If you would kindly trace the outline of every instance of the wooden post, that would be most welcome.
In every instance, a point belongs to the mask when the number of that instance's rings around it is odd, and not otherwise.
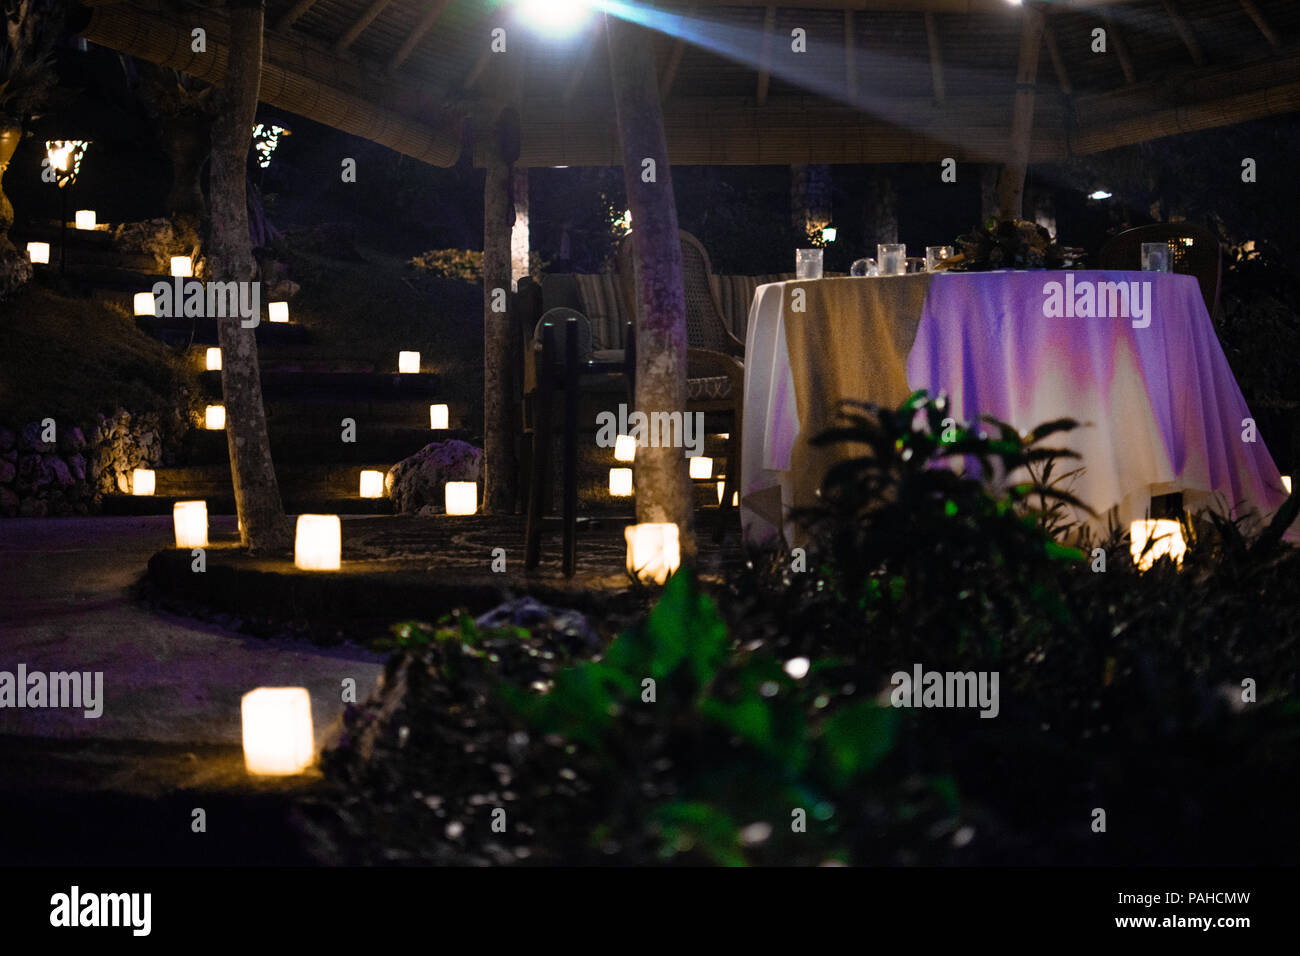
[[[1009,158],[1003,169],[999,189],[1001,215],[1003,219],[1022,219],[1023,192],[1031,141],[1035,98],[1035,89],[1045,16],[1042,8],[1031,4],[1024,7],[1016,89],[1013,111]]]
[[[229,4],[230,58],[212,129],[210,188],[210,281],[256,281],[257,267],[252,255],[247,208],[246,167],[259,92],[263,40],[264,0],[234,0]],[[244,328],[239,314],[217,318],[218,336],[223,358],[221,376],[228,445],[236,507],[242,529],[241,542],[252,551],[282,550],[292,545],[293,535],[284,512],[270,451],[260,380],[260,370],[253,328]]]
[[[485,471],[484,512],[491,514],[514,513],[517,479],[513,449],[514,405],[511,386],[510,339],[508,300],[511,287],[511,224],[512,220],[511,161],[517,153],[517,119],[512,110],[503,113],[495,131],[496,142],[485,168],[483,266],[484,300],[484,445]]]
[[[636,409],[648,415],[687,413],[687,337],[682,252],[653,53],[648,32],[616,17],[606,16],[612,85],[620,137],[627,197],[632,218],[637,302],[636,327]],[[672,522],[678,525],[683,557],[694,557],[693,504],[685,457],[682,447],[638,447],[635,464],[637,522]]]

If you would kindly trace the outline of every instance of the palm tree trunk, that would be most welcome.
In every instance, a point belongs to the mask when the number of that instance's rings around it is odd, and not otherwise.
[[[687,335],[682,253],[653,52],[648,31],[609,15],[606,20],[614,97],[623,155],[624,176],[633,229],[637,299],[636,332],[636,409],[652,416],[655,412],[687,414]],[[681,447],[638,447],[635,460],[637,521],[678,524],[683,559],[695,556],[692,498],[686,459]]]
[[[260,83],[264,15],[263,0],[231,0],[229,7],[230,29],[229,62],[212,131],[210,200],[211,208],[209,281],[255,282],[258,272],[252,255],[246,201],[246,166]],[[288,548],[294,540],[283,508],[271,457],[261,389],[258,357],[253,329],[243,327],[240,315],[218,317],[218,333],[222,354],[222,386],[227,415],[227,435],[236,505],[242,528],[242,543],[252,551],[270,551]]]

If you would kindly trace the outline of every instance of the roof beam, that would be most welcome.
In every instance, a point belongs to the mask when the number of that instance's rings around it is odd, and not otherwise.
[[[1044,41],[1055,71],[1061,91],[1064,95],[1069,96],[1074,92],[1065,63],[1060,52],[1054,32],[1049,22],[1044,29]]]
[[[926,11],[924,15],[932,79],[933,94],[936,101],[943,102],[946,97],[946,90],[937,20],[935,14]]]
[[[770,82],[770,64],[772,53],[773,33],[775,24],[776,10],[775,6],[766,6],[760,54],[760,67],[757,80],[756,97],[759,107],[766,104]]]
[[[492,54],[490,46],[484,48],[478,59],[472,68],[462,87],[467,91],[472,90],[481,78],[486,69]]]
[[[411,54],[419,43],[440,17],[449,4],[451,0],[433,0],[431,5],[414,29],[407,37],[391,58],[386,68],[390,73],[397,70]]]
[[[663,73],[659,81],[659,87],[661,103],[669,97],[686,48],[686,40],[680,37],[675,40]]]
[[[265,35],[259,101],[388,147],[411,158],[444,168],[456,164],[461,152],[460,117],[442,107],[443,93],[430,84],[376,80],[372,73],[332,53],[329,48],[296,35],[289,37]],[[209,11],[204,18],[207,40],[207,53],[195,54],[191,47],[192,19],[152,0],[95,5],[80,35],[94,43],[220,85],[224,80],[229,60],[230,31],[227,19],[220,10]]]
[[[584,76],[594,56],[594,51],[597,44],[591,43],[585,45],[584,49],[578,57],[567,82],[561,99],[563,103],[570,103],[574,98]]]
[[[1203,67],[1206,63],[1206,59],[1198,41],[1185,19],[1178,10],[1174,0],[1161,0],[1175,31],[1182,41],[1195,65]]]
[[[1136,83],[1136,73],[1126,46],[1112,18],[1107,13],[1101,13],[1101,19],[1105,26],[1108,39],[1114,50],[1127,84],[1131,85]]]
[[[1281,45],[1280,39],[1260,10],[1254,0],[1240,0],[1240,4],[1243,10],[1251,19],[1269,44],[1276,49]]]
[[[1073,153],[1084,155],[1169,135],[1221,127],[1300,110],[1300,44],[1292,44],[1275,56],[1238,66],[1181,70],[1137,86],[1104,93],[1080,95],[1074,99],[1077,128],[1071,139]],[[1171,102],[1171,90],[1178,96]]]
[[[781,0],[779,7],[791,9],[820,9],[839,10],[850,8],[859,12],[930,13],[959,15],[974,14],[1001,14],[1016,15],[1017,9],[1007,0]],[[1139,2],[1141,0],[1052,0],[1047,6],[1047,11],[1094,11],[1099,8],[1119,6]],[[707,7],[764,7],[769,5],[769,0],[662,0],[662,5],[667,8],[680,7],[692,2]]]
[[[363,12],[347,31],[334,45],[334,53],[343,53],[351,46],[371,22],[388,6],[391,0],[373,0],[369,7]]]
[[[858,75],[856,62],[854,10],[846,9],[844,13],[844,46],[845,68],[845,87],[847,95],[851,98],[856,98],[858,91]]]
[[[278,32],[286,31],[313,6],[316,0],[297,0],[297,2],[276,21],[274,29]]]

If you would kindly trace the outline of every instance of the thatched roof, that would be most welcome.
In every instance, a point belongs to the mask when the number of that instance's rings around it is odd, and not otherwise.
[[[748,0],[695,0],[694,4],[633,8],[665,29],[654,33],[670,158],[675,164],[850,163],[1003,159],[1009,139],[1024,10],[1004,0],[792,0],[774,7]],[[577,39],[561,42],[537,36],[515,20],[512,4],[467,0],[268,0],[262,101],[369,139],[430,163],[450,166],[461,154],[465,120],[484,130],[505,105],[518,107],[523,165],[617,165],[620,161],[609,83],[608,54],[599,15]],[[1180,132],[1210,128],[1300,110],[1300,4],[1292,0],[1060,0],[1049,5],[1038,66],[1030,161],[1063,159]],[[224,74],[224,19],[219,8],[161,0],[87,0],[93,11],[82,35],[93,42],[215,81]],[[192,28],[208,30],[208,54],[191,53]],[[495,27],[506,28],[506,54],[489,51]],[[1095,28],[1107,29],[1107,53],[1092,52]],[[806,53],[791,51],[792,30],[806,30]],[[475,137],[475,159],[482,161],[490,136]]]

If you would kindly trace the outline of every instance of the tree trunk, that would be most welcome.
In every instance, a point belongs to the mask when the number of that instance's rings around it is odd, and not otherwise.
[[[513,404],[511,384],[509,311],[503,310],[511,284],[511,171],[507,159],[495,151],[486,165],[484,203],[485,212],[483,249],[484,315],[484,444],[485,469],[484,512],[491,514],[514,513],[517,479],[513,451]]]
[[[1043,9],[1030,5],[1023,9],[1023,16],[1016,89],[1013,111],[1010,149],[999,185],[999,196],[1002,220],[1023,219],[1023,194],[1031,142],[1037,72],[1045,20]]]
[[[173,171],[173,178],[167,201],[167,209],[169,217],[191,221],[197,227],[205,218],[206,210],[201,185],[202,167],[207,160],[211,139],[211,119],[199,113],[188,113],[183,115],[162,119],[162,128]]]
[[[981,202],[980,225],[984,224],[990,219],[1000,219],[1000,210],[998,196],[998,189],[999,169],[996,165],[984,164],[980,168]]]
[[[530,276],[529,188],[529,170],[525,167],[517,167],[512,170],[511,181],[511,192],[513,204],[513,224],[511,228],[511,289],[516,292],[518,279]]]
[[[627,197],[632,220],[637,298],[636,333],[636,409],[652,417],[655,412],[687,414],[687,335],[682,254],[650,33],[618,18],[606,16],[613,90],[622,150]],[[695,557],[692,498],[686,459],[680,447],[638,447],[635,460],[637,521],[678,524],[683,559]],[[653,161],[653,176],[648,161]]]
[[[872,174],[873,178],[868,194],[867,226],[868,248],[874,250],[874,244],[894,244],[898,242],[898,226],[897,193],[892,176],[888,171],[876,169]]]
[[[232,0],[229,7],[230,59],[212,131],[209,281],[256,281],[256,265],[252,257],[246,201],[246,166],[260,83],[264,15],[262,0]],[[241,542],[252,551],[271,551],[289,548],[294,539],[282,505],[271,456],[260,384],[260,372],[253,328],[243,328],[240,315],[217,318],[219,341],[222,351],[222,389],[226,407],[227,437],[236,505],[242,529]]]

